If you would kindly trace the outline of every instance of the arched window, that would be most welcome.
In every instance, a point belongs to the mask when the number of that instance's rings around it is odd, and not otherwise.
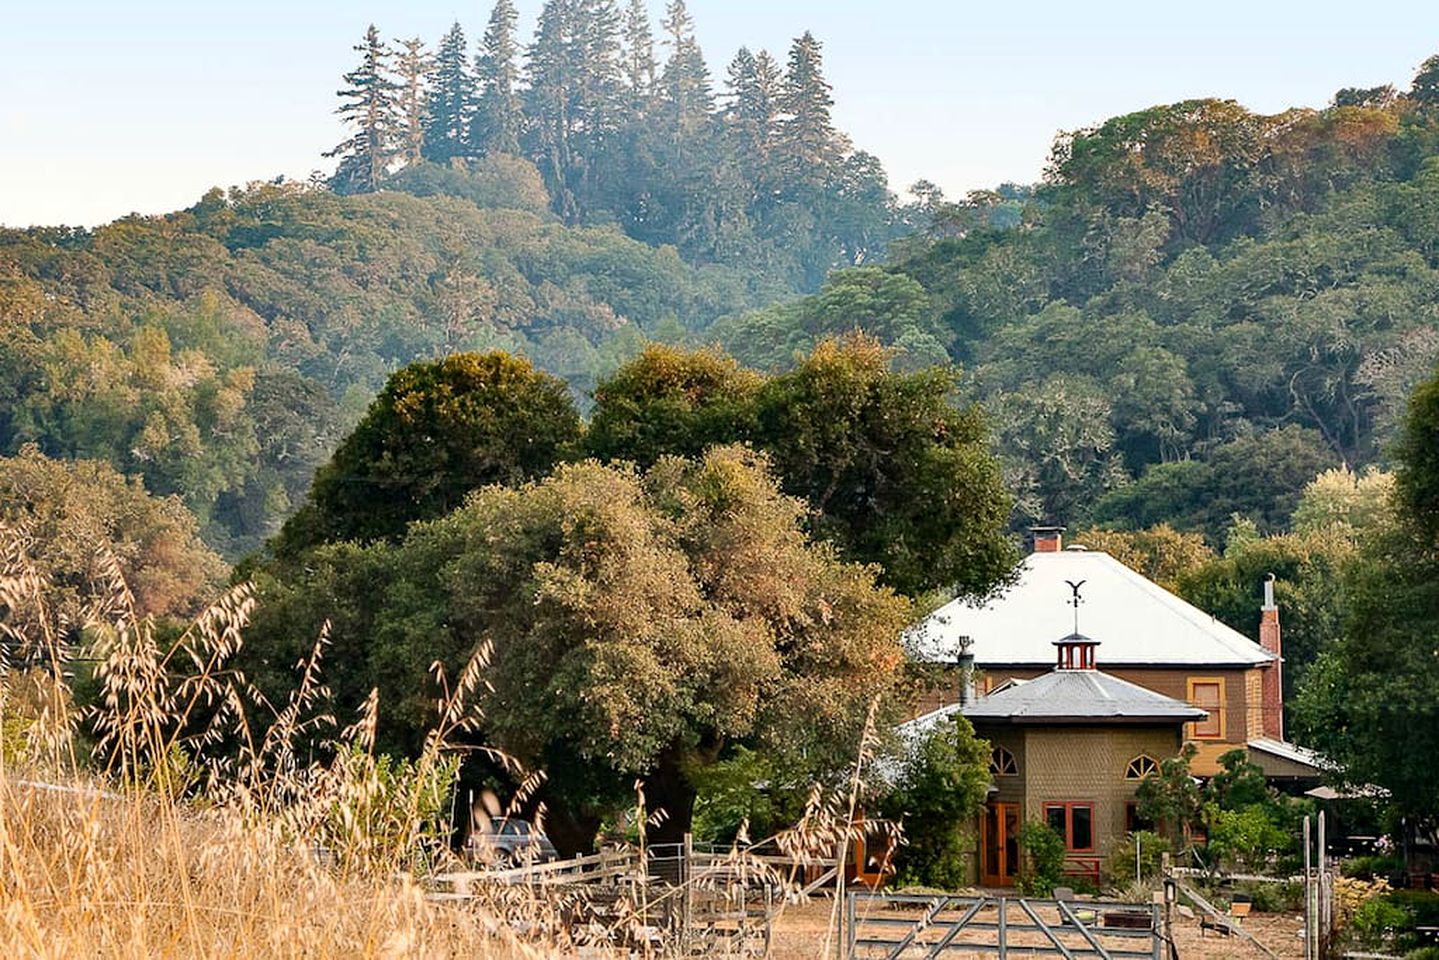
[[[1150,774],[1158,772],[1159,768],[1158,762],[1150,756],[1141,754],[1130,761],[1126,769],[1125,778],[1129,780],[1141,780]]]
[[[991,757],[990,766],[990,773],[997,776],[1017,776],[1017,762],[1013,754],[1006,748],[1002,746],[994,747]]]

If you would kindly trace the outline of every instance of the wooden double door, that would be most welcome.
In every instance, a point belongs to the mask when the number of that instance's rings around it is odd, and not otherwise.
[[[1016,803],[991,802],[986,805],[981,821],[981,852],[980,879],[983,886],[1006,887],[1012,886],[1020,865],[1018,837],[1022,821],[1020,805]]]

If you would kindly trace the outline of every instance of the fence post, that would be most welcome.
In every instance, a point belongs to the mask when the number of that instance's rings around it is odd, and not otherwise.
[[[1303,836],[1304,856],[1303,860],[1304,880],[1304,956],[1305,960],[1317,960],[1313,946],[1315,938],[1314,898],[1313,893],[1311,819],[1306,815],[1303,821]]]
[[[1321,810],[1318,815],[1317,861],[1318,864],[1317,907],[1318,930],[1317,935],[1317,954],[1319,958],[1326,958],[1329,954],[1330,924],[1330,902],[1328,886],[1326,819],[1326,812]]]
[[[853,956],[855,944],[857,939],[856,922],[856,909],[855,894],[851,892],[847,894],[840,894],[846,896],[845,915],[845,928],[840,939],[842,946],[841,960],[846,960]]]
[[[686,831],[683,835],[679,879],[682,886],[681,911],[681,950],[687,953],[691,942],[693,903],[693,860],[694,854],[692,832]]]
[[[997,931],[998,937],[998,956],[999,960],[1007,959],[1007,917],[1008,903],[1006,898],[1001,896],[998,900]]]
[[[1167,852],[1161,852],[1161,869],[1163,904],[1162,933],[1168,943],[1173,944],[1173,933],[1172,910],[1177,894],[1172,873],[1171,855]],[[1175,951],[1171,945],[1171,955]]]

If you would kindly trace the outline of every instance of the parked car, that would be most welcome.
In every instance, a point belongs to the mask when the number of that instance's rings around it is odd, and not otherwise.
[[[488,829],[473,832],[465,845],[474,862],[500,868],[504,868],[550,862],[558,859],[558,852],[547,836],[527,821],[510,818],[501,818],[490,821]]]

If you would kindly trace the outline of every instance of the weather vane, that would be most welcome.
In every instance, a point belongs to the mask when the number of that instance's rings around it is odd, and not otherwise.
[[[1065,603],[1072,606],[1074,611],[1074,624],[1073,633],[1079,635],[1079,607],[1084,602],[1080,594],[1080,589],[1088,581],[1082,580],[1077,582],[1066,580],[1064,581],[1070,588],[1072,592],[1072,599]]]

